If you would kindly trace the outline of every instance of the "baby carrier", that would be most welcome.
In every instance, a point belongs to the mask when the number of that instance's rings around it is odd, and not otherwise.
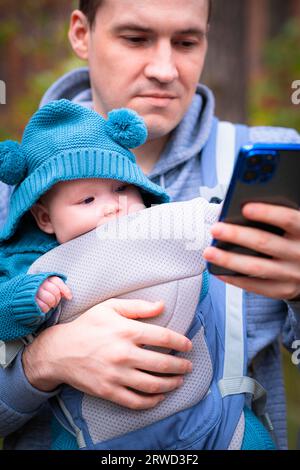
[[[243,293],[240,289],[229,286],[208,275],[202,255],[204,248],[210,245],[209,226],[217,220],[220,207],[208,203],[204,198],[198,198],[191,201],[158,206],[114,221],[51,251],[35,262],[29,272],[34,273],[54,269],[65,274],[74,296],[71,302],[62,302],[61,309],[57,316],[59,322],[71,321],[91,306],[111,297],[134,298],[152,300],[165,299],[165,312],[157,318],[146,321],[170,328],[185,335],[193,341],[193,350],[189,353],[173,353],[192,361],[193,369],[180,388],[168,394],[164,401],[153,409],[140,411],[129,410],[105,400],[89,396],[66,385],[59,397],[53,401],[53,410],[60,423],[76,437],[80,449],[116,450],[135,449],[175,450],[184,449],[240,449],[243,441],[245,422],[243,410],[248,399],[252,395],[252,408],[262,419],[265,401],[265,391],[256,381],[247,376],[246,326]],[[224,191],[235,161],[233,156],[227,167],[218,166],[219,190]],[[234,128],[225,123],[219,125],[219,132],[234,137]],[[230,154],[235,154],[229,141],[227,147]]]

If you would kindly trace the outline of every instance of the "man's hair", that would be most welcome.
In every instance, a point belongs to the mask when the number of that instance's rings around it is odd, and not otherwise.
[[[79,0],[79,10],[80,10],[84,13],[88,20],[90,26],[91,28],[94,24],[96,15],[98,9],[104,1],[105,0]],[[212,0],[208,0],[209,2],[209,6],[208,23],[210,23],[212,12]]]

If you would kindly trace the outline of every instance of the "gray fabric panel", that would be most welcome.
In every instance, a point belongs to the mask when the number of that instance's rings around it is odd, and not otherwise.
[[[89,426],[91,437],[94,443],[110,439],[127,433],[154,423],[184,409],[188,408],[196,404],[206,396],[213,376],[213,369],[208,349],[205,341],[203,327],[198,333],[193,340],[193,350],[187,354],[178,354],[178,357],[184,357],[192,361],[194,365],[192,373],[185,376],[185,380],[182,386],[178,389],[169,393],[167,399],[155,407],[154,409],[133,411],[107,401],[86,395],[84,395],[82,405],[82,413]]]
[[[242,412],[241,417],[238,424],[230,444],[228,448],[228,450],[239,450],[241,449],[244,436],[245,426],[245,421],[244,412]]]

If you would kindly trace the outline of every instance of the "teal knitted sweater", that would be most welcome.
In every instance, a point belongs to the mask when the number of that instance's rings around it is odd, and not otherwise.
[[[40,285],[50,276],[58,276],[65,280],[67,278],[61,274],[53,272],[47,272],[28,276],[27,272],[31,264],[42,255],[58,245],[54,236],[46,234],[40,231],[33,220],[31,215],[26,215],[27,218],[21,226],[22,228],[7,242],[0,243],[0,303],[1,307],[0,314],[0,340],[8,341],[23,337],[36,331],[53,313],[53,308],[46,314],[43,313],[37,304],[35,298]]]

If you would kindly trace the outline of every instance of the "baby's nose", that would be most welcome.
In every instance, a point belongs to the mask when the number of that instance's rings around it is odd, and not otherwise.
[[[113,215],[118,213],[120,209],[119,208],[119,204],[117,203],[110,203],[112,204],[105,205],[104,210],[104,216],[108,216]]]

